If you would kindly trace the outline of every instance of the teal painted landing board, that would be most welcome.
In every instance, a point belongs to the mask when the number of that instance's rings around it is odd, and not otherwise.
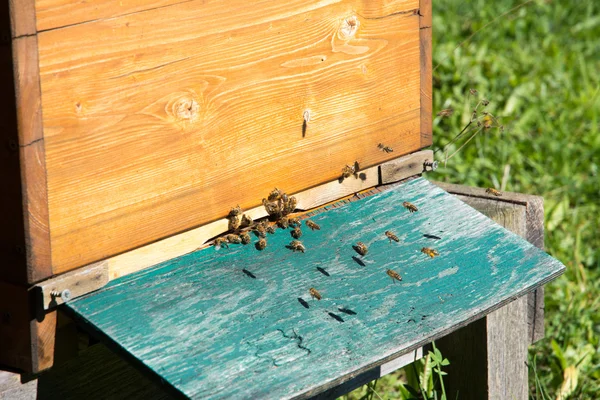
[[[306,253],[293,252],[285,247],[292,239],[288,231],[279,230],[268,238],[268,247],[259,252],[252,246],[232,245],[229,250],[211,248],[186,255],[141,272],[115,280],[99,291],[73,301],[66,305],[84,320],[183,394],[191,398],[226,399],[236,398],[275,399],[315,394],[381,362],[427,342],[459,324],[463,324],[558,276],[565,269],[559,262],[424,179],[415,179],[391,190],[314,215],[311,219],[321,225],[321,230],[312,232],[302,225]],[[360,258],[351,246],[358,241],[364,242],[370,249],[365,257]],[[419,251],[425,246],[439,250],[440,256],[432,259]],[[403,280],[395,283],[385,272],[389,268],[401,273]],[[412,214],[402,207],[402,201],[413,202],[420,210]],[[313,286],[324,296],[320,302],[311,298],[308,291]],[[391,229],[400,239],[400,243],[390,242],[383,233]]]

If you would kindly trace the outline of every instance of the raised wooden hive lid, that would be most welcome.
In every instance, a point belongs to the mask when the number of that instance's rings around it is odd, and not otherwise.
[[[145,1],[123,2],[112,0],[83,4],[65,0],[29,0],[15,5],[12,14],[16,67],[25,72],[17,77],[17,101],[23,108],[20,124],[21,146],[34,145],[25,152],[24,164],[36,167],[26,173],[29,215],[30,268],[48,270],[50,274],[61,273],[221,218],[237,203],[243,208],[255,207],[275,185],[292,193],[338,178],[343,166],[357,161],[366,168],[430,145],[430,83],[427,77],[430,55],[422,46],[424,21],[419,0],[329,1]],[[395,149],[393,153],[384,153],[376,147],[381,142]],[[303,127],[305,112],[310,111],[310,121]]]

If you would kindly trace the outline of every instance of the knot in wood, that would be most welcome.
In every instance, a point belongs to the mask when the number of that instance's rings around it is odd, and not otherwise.
[[[177,120],[185,120],[194,121],[198,117],[199,109],[199,104],[191,95],[186,95],[175,100],[171,105],[171,114],[175,116]]]
[[[349,40],[354,38],[359,27],[360,23],[356,16],[351,16],[343,20],[339,31],[339,35],[340,39],[345,40]]]

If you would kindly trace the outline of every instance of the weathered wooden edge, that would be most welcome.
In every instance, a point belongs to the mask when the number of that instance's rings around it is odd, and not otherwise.
[[[53,308],[65,302],[99,289],[106,285],[109,281],[108,264],[105,260],[58,276],[42,282],[35,286],[40,291],[44,311]],[[64,291],[69,291],[64,295]]]
[[[22,189],[22,197],[24,214],[25,244],[28,283],[35,283],[52,275],[51,250],[44,137],[43,129],[37,34],[35,30],[35,13],[33,9],[33,1],[11,0],[10,11],[13,38],[12,43],[14,81],[15,89]]]
[[[372,370],[366,372],[338,386],[328,390],[311,398],[311,400],[334,400],[341,396],[354,390],[376,379],[378,379],[395,371],[423,357],[423,348],[419,348],[414,351],[406,354],[388,362]]]
[[[421,142],[421,148],[432,145],[432,111],[433,107],[432,100],[432,4],[431,0],[420,0],[419,14],[420,22],[419,26],[420,32],[420,120]]]
[[[36,23],[35,0],[9,0],[11,27],[11,34],[13,39],[25,36],[35,35],[37,32]]]
[[[486,188],[469,187],[461,185],[439,182],[432,182],[449,193],[461,196],[479,198],[522,205],[526,207],[526,240],[542,250],[544,249],[544,209],[543,198],[540,196],[510,192],[502,192],[502,196],[495,196],[486,192]],[[544,338],[545,333],[544,320],[544,287],[542,286],[528,295],[528,316],[530,345]]]
[[[384,163],[379,166],[379,184],[383,185],[403,180],[411,176],[414,176],[425,172],[424,165],[425,161],[433,160],[433,151],[429,150],[425,150],[413,153],[395,160]]]

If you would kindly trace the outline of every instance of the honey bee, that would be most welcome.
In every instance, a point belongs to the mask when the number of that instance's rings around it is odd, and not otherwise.
[[[398,242],[400,241],[398,237],[393,233],[390,231],[386,231],[385,234],[389,239],[391,244],[391,242],[392,240]]]
[[[275,234],[276,230],[276,227],[273,225],[268,225],[266,228],[266,232],[270,234]]]
[[[298,217],[290,217],[292,218],[288,218],[289,224],[292,227],[297,227],[301,226],[301,225],[300,221]]]
[[[287,202],[284,202],[282,209],[283,209],[283,214],[286,215],[291,213],[295,211],[297,204],[297,200],[294,196],[290,196]]]
[[[357,246],[354,246],[355,251],[362,256],[364,256],[368,253],[368,249],[366,245],[365,244],[361,242],[357,242],[356,245]]]
[[[247,227],[252,226],[254,222],[252,218],[246,214],[244,214],[242,215],[241,224],[242,226]]]
[[[378,148],[384,152],[389,153],[393,152],[393,149],[390,147],[383,145],[385,144],[379,143],[378,146]]]
[[[486,191],[486,193],[491,194],[495,196],[502,196],[502,193],[499,191],[493,188],[487,188]]]
[[[303,253],[305,252],[305,248],[303,244],[299,240],[295,240],[291,242],[288,247],[294,251],[294,252],[299,251]]]
[[[296,239],[298,239],[302,236],[302,232],[299,226],[296,226],[291,232],[291,236]]]
[[[453,115],[454,110],[451,108],[447,108],[449,109],[444,109],[438,112],[437,115],[438,116],[444,117],[448,117],[452,115]]]
[[[346,165],[342,170],[342,178],[348,178],[354,174],[355,172],[355,168],[352,166]]]
[[[401,281],[402,280],[402,276],[401,278],[400,274],[393,270],[389,269],[386,272],[388,276],[390,276],[394,282],[395,284],[395,280]]]
[[[316,300],[321,300],[322,298],[321,294],[314,288],[310,288],[309,291],[310,296],[313,298],[318,299]]]
[[[268,199],[263,199],[263,204],[266,210],[269,215],[274,216],[279,215],[281,212],[279,205],[275,202],[270,202],[266,200]]]
[[[228,226],[229,230],[238,230],[241,225],[241,221],[239,217],[240,216],[236,216],[230,215],[228,218],[229,224],[228,222]]]
[[[216,250],[218,250],[222,247],[228,248],[228,243],[226,239],[221,237],[219,237],[213,240],[215,241],[213,242]]]
[[[238,205],[235,207],[230,209],[229,216],[232,217],[236,217],[242,214],[242,210],[240,206]]]
[[[439,255],[439,253],[438,251],[427,247],[423,247],[421,250],[421,252],[431,257],[432,258]]]
[[[306,220],[305,222],[306,226],[310,228],[310,229],[314,231],[315,230],[320,230],[320,226],[316,223],[310,220]]]
[[[260,238],[258,242],[256,242],[256,248],[261,251],[266,248],[267,244],[267,242],[265,238]]]
[[[283,229],[287,229],[289,226],[289,219],[286,217],[282,217],[277,221],[277,225],[281,228]]]
[[[279,200],[282,196],[283,192],[277,188],[276,188],[272,191],[271,191],[268,197],[268,200],[272,202]]]
[[[412,213],[418,211],[418,208],[413,204],[409,202],[405,201],[404,203],[403,201],[403,206],[407,209]]]
[[[256,225],[254,229],[260,237],[265,237],[266,235],[267,230],[268,226],[266,222],[264,221],[257,224]]]
[[[246,232],[244,232],[239,235],[239,236],[241,240],[241,243],[245,245],[249,244],[251,242],[251,238],[249,234]]]
[[[242,239],[238,235],[234,234],[228,234],[226,237],[227,241],[232,244],[238,244],[242,243]]]

